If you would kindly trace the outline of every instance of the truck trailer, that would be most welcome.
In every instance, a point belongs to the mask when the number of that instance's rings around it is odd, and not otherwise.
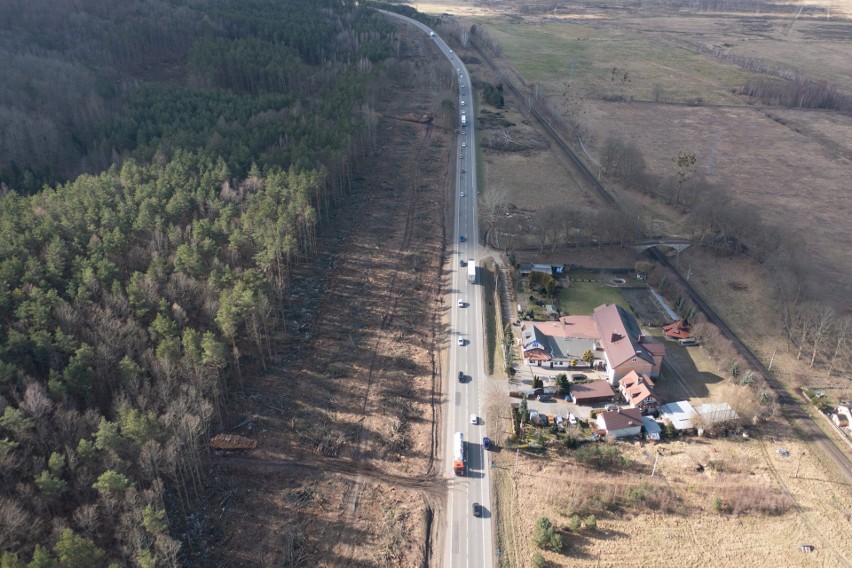
[[[470,259],[468,263],[468,283],[476,283],[476,263],[474,259]]]
[[[454,471],[457,476],[465,476],[465,458],[463,432],[456,432],[454,439]]]

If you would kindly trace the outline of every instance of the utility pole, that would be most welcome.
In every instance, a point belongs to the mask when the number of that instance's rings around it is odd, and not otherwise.
[[[656,453],[655,461],[653,467],[651,477],[654,477],[658,461],[660,454],[658,453]]]

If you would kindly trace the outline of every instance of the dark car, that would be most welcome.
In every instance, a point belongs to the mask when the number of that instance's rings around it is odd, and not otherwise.
[[[458,376],[458,380],[459,382],[463,382],[464,380],[464,376],[463,372],[459,371]]]
[[[571,375],[572,380],[583,380],[588,378],[587,375],[580,373],[576,373]]]
[[[466,240],[464,235],[460,235],[459,240],[459,242],[465,242],[465,240]]]
[[[482,509],[481,505],[477,502],[475,502],[472,507],[473,511],[473,515],[476,517],[481,517],[482,513]]]
[[[460,266],[463,267],[467,266],[467,262],[463,259],[460,259]]]
[[[483,447],[485,450],[489,450],[491,446],[490,439],[487,437],[483,437],[482,443]]]

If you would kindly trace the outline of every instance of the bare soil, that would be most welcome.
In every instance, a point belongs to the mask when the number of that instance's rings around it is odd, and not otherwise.
[[[355,165],[351,191],[320,230],[318,257],[298,270],[288,309],[289,329],[279,339],[280,358],[265,372],[245,377],[245,396],[234,400],[233,431],[257,439],[259,448],[243,453],[219,453],[211,458],[215,483],[208,520],[220,533],[210,537],[212,563],[223,566],[421,566],[432,557],[430,523],[433,514],[441,512],[446,491],[436,462],[442,379],[440,350],[443,343],[441,284],[453,147],[453,128],[439,112],[442,100],[452,95],[432,86],[427,77],[443,64],[431,40],[400,25],[401,57],[423,71],[378,92],[376,151]],[[395,119],[408,114],[437,116],[432,125]]]

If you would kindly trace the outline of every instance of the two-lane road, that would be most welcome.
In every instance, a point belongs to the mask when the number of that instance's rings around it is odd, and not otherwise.
[[[453,239],[452,276],[449,297],[451,304],[448,368],[446,381],[447,407],[445,413],[443,455],[446,475],[450,480],[445,526],[445,552],[443,565],[447,568],[490,568],[494,565],[493,526],[493,512],[490,495],[490,458],[481,443],[487,428],[483,414],[485,389],[484,336],[482,301],[478,274],[475,283],[468,282],[468,262],[478,262],[478,243],[474,106],[471,81],[465,66],[444,41],[425,25],[394,13],[383,12],[418,27],[431,38],[450,62],[458,80],[456,107],[458,114],[457,158],[455,200],[455,222]],[[455,476],[453,472],[453,438],[456,431],[464,434],[467,465],[466,476]],[[474,503],[481,505],[481,517],[475,517],[473,511]],[[471,415],[478,416],[478,424],[472,424]],[[464,373],[464,381],[458,381],[458,372]]]

